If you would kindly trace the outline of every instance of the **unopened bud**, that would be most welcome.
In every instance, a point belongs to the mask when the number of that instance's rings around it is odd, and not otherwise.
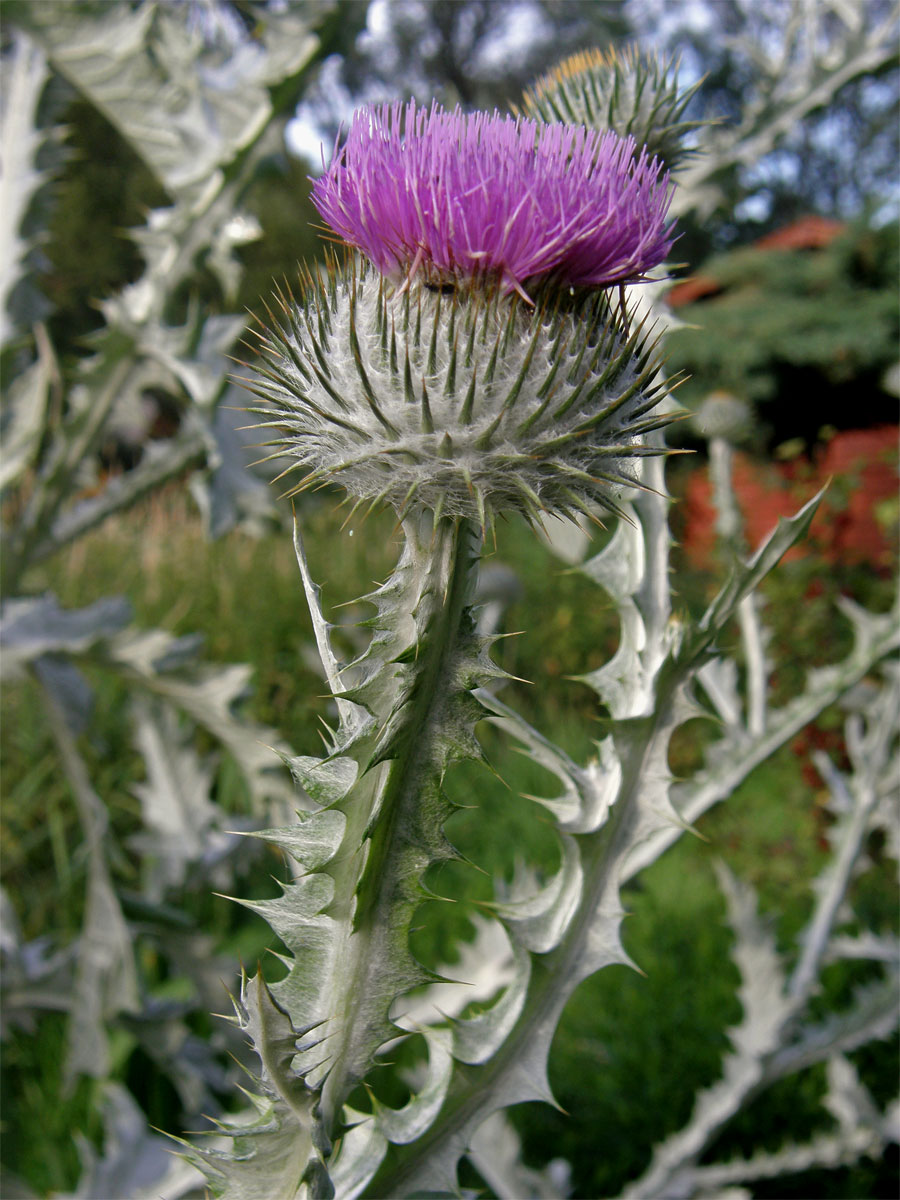
[[[523,105],[525,114],[541,121],[585,126],[593,130],[613,131],[621,137],[632,137],[638,146],[645,146],[649,155],[657,157],[670,171],[676,170],[691,152],[685,143],[685,136],[703,122],[684,121],[684,111],[700,84],[682,91],[678,87],[678,64],[671,61],[661,61],[651,54],[630,47],[623,52],[594,50],[578,53],[565,60],[538,81],[525,95]]]

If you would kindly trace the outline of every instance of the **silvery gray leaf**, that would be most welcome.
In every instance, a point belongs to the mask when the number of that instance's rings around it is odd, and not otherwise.
[[[33,1033],[40,1014],[48,1011],[65,1012],[71,1007],[73,947],[54,949],[50,937],[41,937],[23,943],[18,917],[6,891],[0,888],[0,990],[3,994],[0,1009],[0,1041],[5,1040],[14,1029]]]
[[[131,606],[124,597],[107,597],[80,609],[63,609],[53,594],[48,592],[36,597],[16,598],[5,601],[0,610],[0,644],[4,666],[13,677],[23,666],[44,654],[55,652],[81,653],[123,629],[131,621]]]
[[[109,1069],[107,1021],[121,1011],[138,1011],[140,1004],[131,933],[126,924],[107,869],[99,854],[94,854],[91,865],[84,921],[78,944],[78,953],[67,1040],[68,1045],[64,1076],[70,1085],[79,1073],[103,1080]]]
[[[154,1200],[163,1195],[169,1200],[177,1200],[192,1193],[200,1195],[201,1177],[197,1171],[175,1155],[170,1141],[150,1129],[146,1118],[128,1090],[120,1084],[106,1082],[103,1088],[102,1108],[105,1131],[103,1151],[101,1155],[83,1138],[80,1143],[83,1171],[78,1187],[69,1200]]]
[[[307,21],[289,13],[290,35],[279,41],[279,54],[271,59],[249,38],[234,50],[208,46],[198,32],[190,33],[177,6],[143,3],[135,7],[106,7],[98,14],[62,3],[33,6],[29,14],[30,32],[44,50],[53,68],[66,78],[112,122],[175,198],[196,202],[215,179],[219,169],[251,142],[272,115],[268,86],[299,70],[311,57],[318,45]],[[278,14],[273,14],[269,35],[278,38]]]
[[[571,1194],[571,1166],[563,1159],[555,1159],[541,1171],[527,1166],[523,1160],[521,1143],[517,1133],[505,1113],[497,1111],[477,1131],[472,1141],[468,1156],[499,1200],[563,1200]]]
[[[243,428],[247,420],[228,403],[235,393],[229,391],[214,412],[210,425],[210,434],[216,445],[207,476],[194,476],[191,489],[202,510],[210,537],[217,538],[239,525],[251,531],[259,531],[269,525],[277,515],[273,492],[264,478],[251,469],[250,463],[261,454],[258,449],[259,433]]]
[[[770,10],[782,14],[777,29],[770,17],[766,37],[755,37],[746,31],[735,35],[734,44],[742,56],[752,64],[754,83],[743,99],[743,110],[738,120],[713,124],[701,130],[699,152],[681,174],[672,212],[677,216],[693,210],[703,219],[726,202],[728,171],[749,167],[774,150],[807,115],[827,106],[844,85],[861,76],[874,75],[891,63],[896,54],[896,13],[890,5],[869,20],[863,19],[869,5],[842,0],[823,0],[811,5],[801,4]]]
[[[190,867],[204,859],[212,860],[236,840],[222,829],[224,812],[210,799],[215,767],[210,755],[202,760],[191,744],[191,731],[180,728],[175,712],[167,705],[137,697],[133,704],[136,743],[144,759],[147,780],[134,786],[133,790],[140,800],[144,829],[131,837],[131,844],[140,854],[146,870],[143,889],[150,900],[162,901],[167,889],[183,886]]]
[[[31,366],[10,382],[7,388],[0,417],[0,430],[3,442],[3,454],[0,463],[0,488],[4,488],[19,479],[35,459],[44,427],[52,368],[49,354],[42,354]]]
[[[39,47],[19,31],[13,31],[0,78],[0,156],[4,167],[0,179],[0,346],[7,342],[14,330],[7,308],[9,297],[20,276],[28,245],[21,235],[22,223],[34,194],[45,180],[37,165],[37,153],[44,137],[37,124],[38,103],[48,78],[46,59]],[[11,468],[8,463],[4,468],[4,474]]]
[[[206,449],[202,438],[192,430],[182,429],[176,437],[162,441],[150,441],[145,444],[140,462],[134,469],[107,479],[95,494],[82,498],[60,512],[45,539],[34,547],[31,554],[31,562],[39,562],[102,523],[109,516],[130,507],[142,498],[192,467],[197,467],[205,463]]]
[[[82,673],[72,662],[62,655],[52,653],[42,655],[32,663],[32,668],[43,686],[52,692],[63,710],[70,729],[75,734],[83,733],[87,729],[91,717],[94,697],[93,690]]]
[[[162,630],[130,630],[119,634],[110,647],[110,661],[141,689],[175,706],[212,734],[235,759],[245,776],[255,802],[261,805],[283,801],[297,806],[298,797],[285,778],[279,755],[289,755],[289,748],[275,731],[235,716],[234,707],[248,695],[251,669],[243,664],[212,665],[208,664],[182,665],[188,652],[194,650],[194,644]]]

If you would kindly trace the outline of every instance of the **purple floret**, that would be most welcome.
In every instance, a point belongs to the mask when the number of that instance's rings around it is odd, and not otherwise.
[[[505,290],[524,294],[524,282],[551,275],[562,285],[601,287],[643,280],[665,258],[672,244],[672,226],[665,221],[672,194],[668,177],[657,160],[614,133],[485,113],[417,109],[414,102],[356,111],[346,142],[311,192],[319,213],[344,241],[361,249],[384,275],[412,278],[421,267],[429,279],[452,280],[481,276],[498,278]]]

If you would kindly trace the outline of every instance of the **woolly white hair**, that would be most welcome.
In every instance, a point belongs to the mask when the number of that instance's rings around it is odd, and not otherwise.
[[[613,511],[622,488],[634,482],[634,458],[663,451],[645,444],[643,435],[673,419],[653,412],[666,386],[654,381],[657,365],[640,329],[628,333],[626,316],[602,293],[547,288],[533,306],[499,289],[434,288],[419,280],[399,294],[368,264],[355,259],[320,280],[306,276],[304,303],[280,296],[282,315],[260,338],[263,353],[257,376],[243,383],[266,402],[262,426],[277,430],[271,456],[293,459],[286,472],[306,471],[292,492],[333,481],[361,502],[387,502],[403,517],[415,504],[442,515],[472,518],[485,525],[498,513],[517,510],[533,520],[545,513],[570,516],[599,506]]]

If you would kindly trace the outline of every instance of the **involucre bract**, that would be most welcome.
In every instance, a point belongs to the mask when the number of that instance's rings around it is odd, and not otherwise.
[[[564,60],[537,81],[525,94],[522,107],[527,117],[552,124],[584,126],[594,131],[613,131],[621,137],[629,137],[670,171],[676,171],[692,153],[685,137],[704,122],[684,120],[685,111],[700,86],[699,82],[687,89],[678,88],[678,62],[657,59],[654,55],[632,47],[622,51],[612,48],[606,51],[595,49],[577,53]]]
[[[634,458],[662,451],[644,444],[643,435],[672,419],[653,412],[665,386],[655,376],[658,366],[641,330],[627,331],[627,319],[607,293],[548,287],[536,293],[534,306],[496,287],[431,287],[417,279],[399,293],[365,261],[354,259],[317,280],[306,276],[302,303],[282,297],[282,313],[260,336],[262,352],[255,379],[244,381],[268,406],[254,409],[277,434],[271,439],[272,458],[288,457],[287,471],[303,474],[293,492],[329,482],[342,486],[357,502],[390,503],[402,517],[415,506],[488,524],[496,514],[515,511],[537,520],[544,513],[572,515],[599,507],[614,511],[620,490],[635,481]]]

